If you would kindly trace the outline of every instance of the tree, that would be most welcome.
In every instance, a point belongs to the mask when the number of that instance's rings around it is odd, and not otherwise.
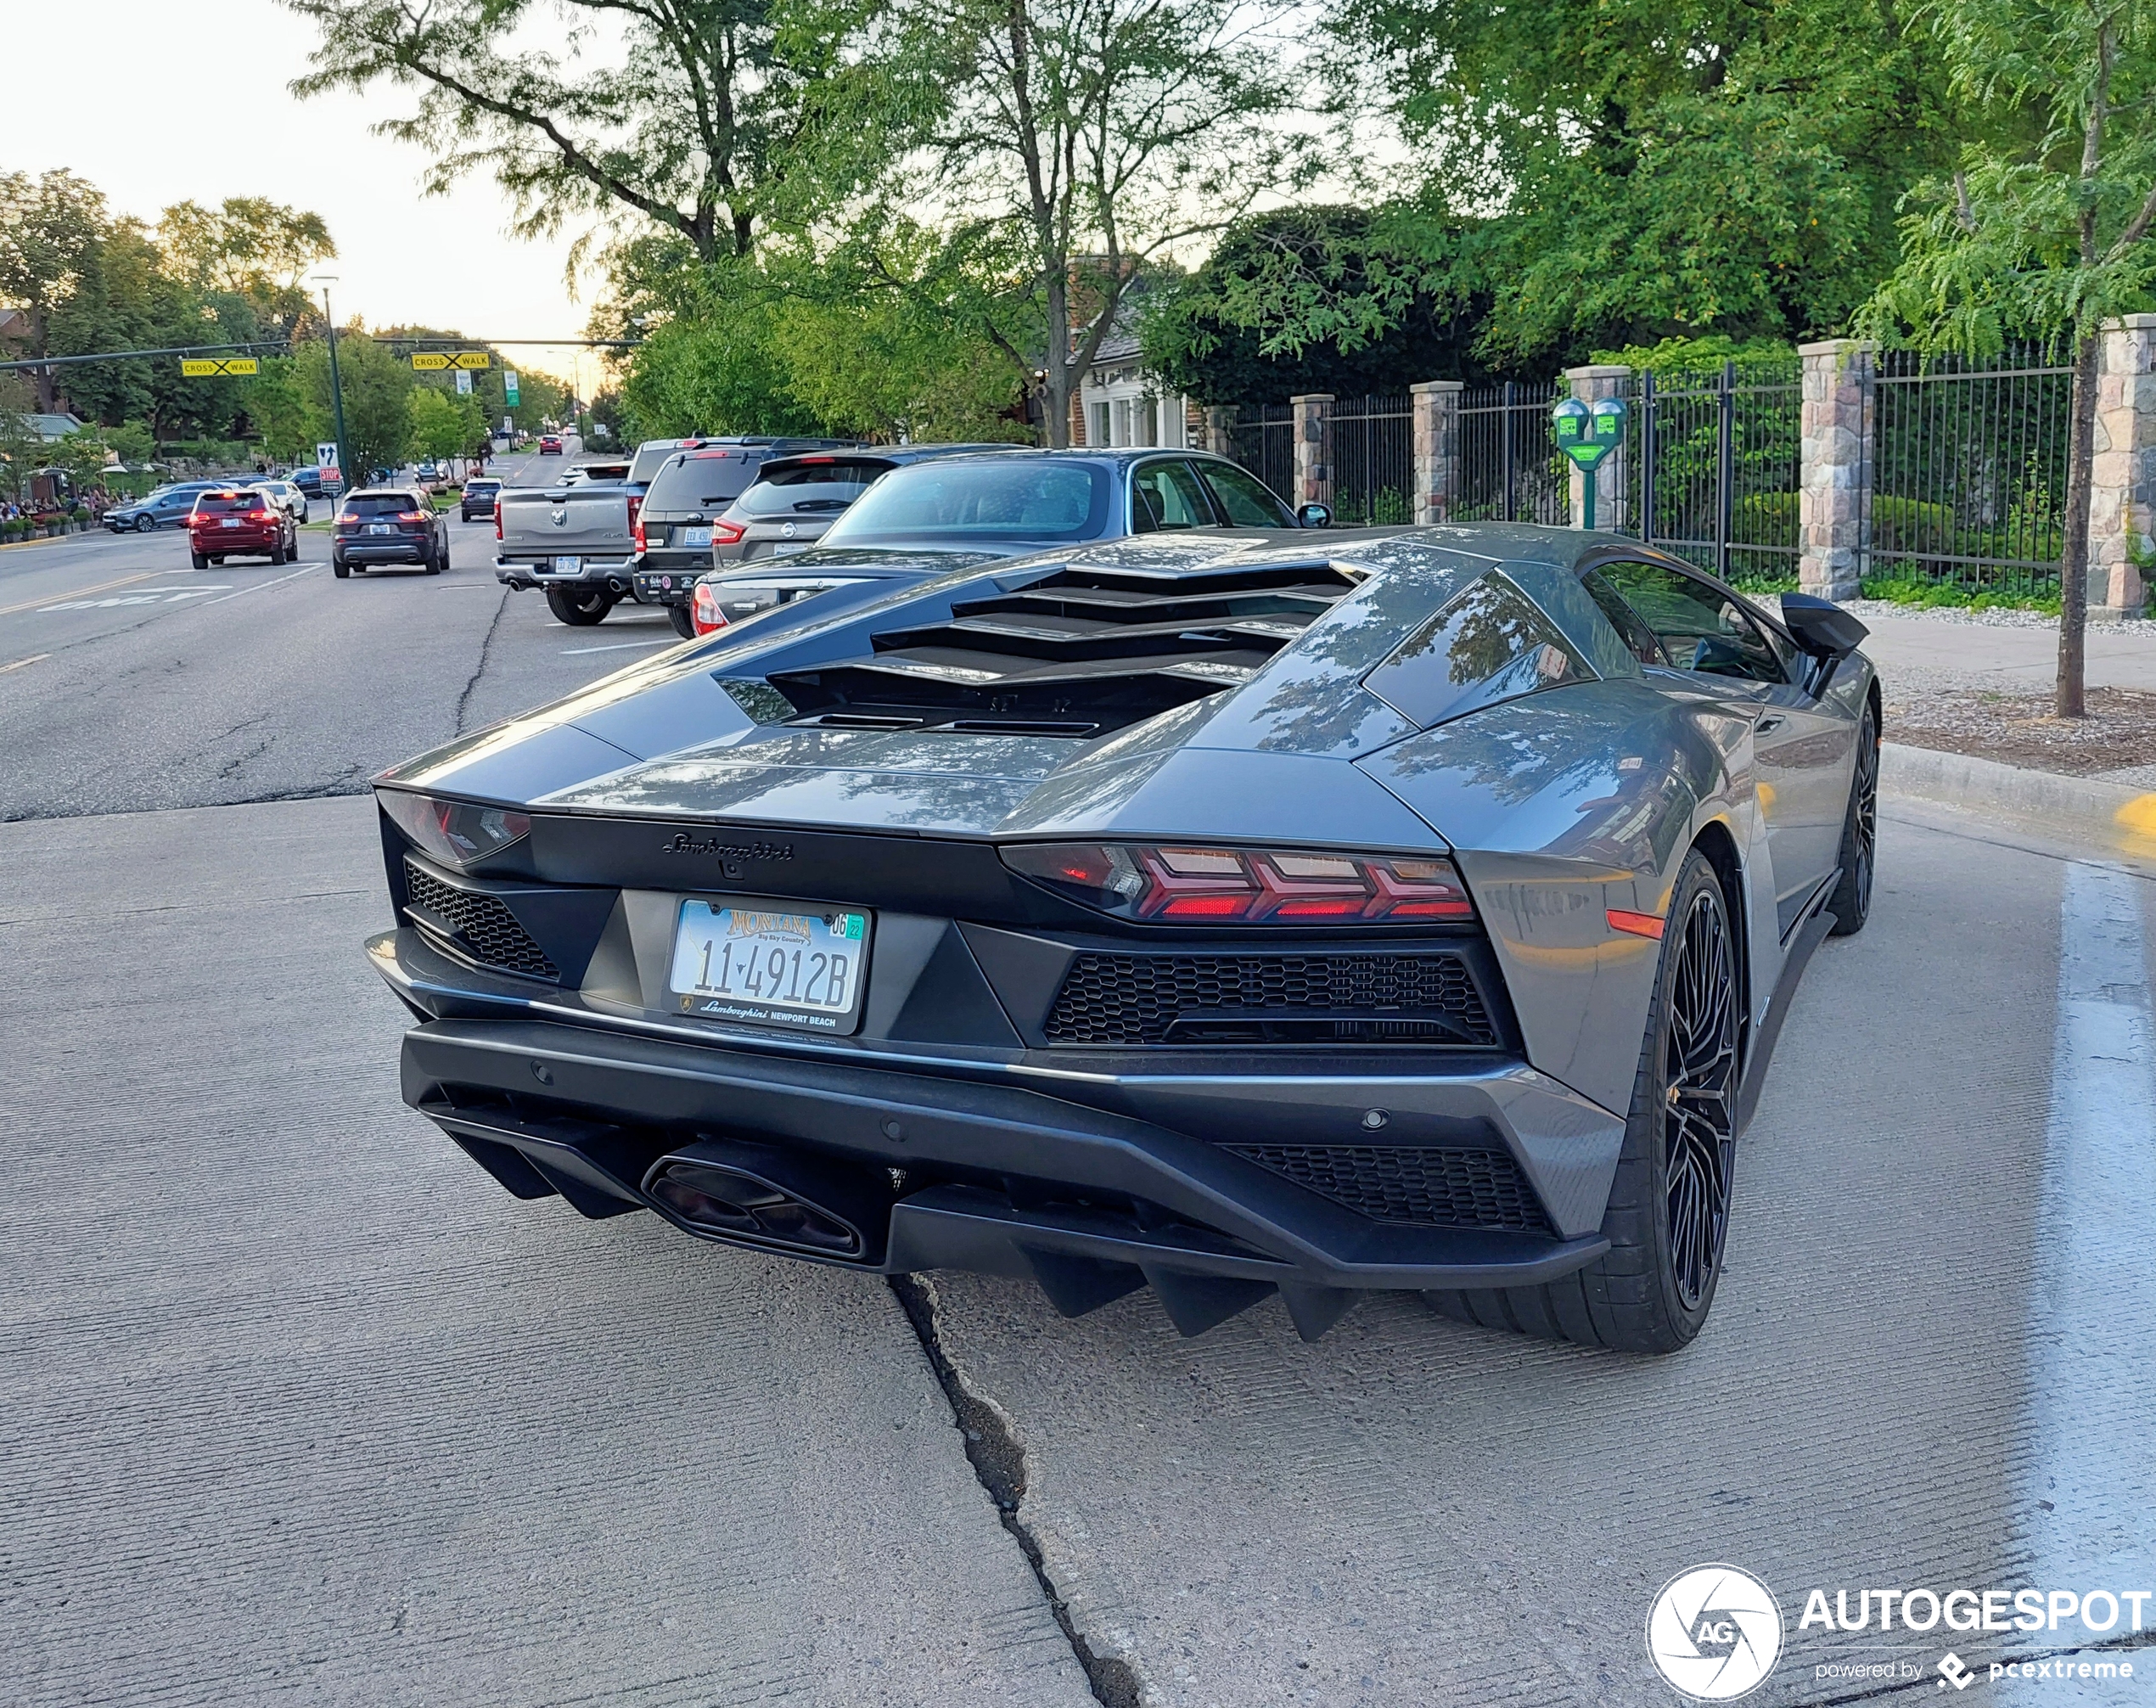
[[[20,501],[27,492],[31,475],[42,460],[44,445],[31,417],[36,410],[36,400],[31,388],[13,372],[0,372],[0,487],[12,498]]]
[[[1592,348],[1710,333],[1787,339],[1839,329],[1894,261],[1895,201],[1914,178],[1951,158],[1945,82],[1933,42],[1888,0],[1785,0],[1733,7],[1715,0],[1523,0],[1501,7],[1461,5],[1455,0],[1335,0],[1332,25],[1355,82],[1380,89],[1385,112],[1423,155],[1423,187],[1381,207],[1365,253],[1384,262],[1370,289],[1339,303],[1320,298],[1301,312],[1307,329],[1344,312],[1350,343],[1400,323],[1418,291],[1443,296],[1458,263],[1463,222],[1483,221],[1479,274],[1492,292],[1479,347],[1490,360],[1541,365],[1582,357]]]
[[[828,63],[829,45],[811,31],[789,31],[783,51],[771,0],[439,0],[422,8],[392,0],[284,0],[323,32],[313,72],[294,85],[300,93],[367,89],[379,81],[420,92],[416,111],[377,128],[425,149],[434,161],[423,182],[436,194],[469,170],[489,169],[517,205],[520,233],[549,233],[574,215],[639,216],[680,238],[703,261],[751,252],[760,222],[787,206],[789,171],[807,131],[811,83]],[[544,48],[522,46],[519,34],[559,20]],[[608,63],[616,24],[626,48],[618,63]]]
[[[262,360],[259,374],[245,386],[242,407],[265,449],[278,463],[292,463],[312,457],[312,447],[330,435],[332,423],[306,394],[293,357],[271,357]]]
[[[473,413],[458,407],[465,401],[434,386],[420,385],[413,386],[410,398],[409,448],[414,454],[432,460],[445,460],[464,453],[473,439]]]
[[[300,281],[311,268],[338,253],[322,216],[257,197],[231,197],[212,210],[187,199],[165,210],[157,230],[168,272],[204,296],[222,295],[245,299],[261,318],[292,327],[313,306]]]
[[[376,468],[392,468],[402,463],[410,449],[412,374],[403,362],[356,323],[340,333],[337,362],[342,385],[346,446],[355,467],[345,472],[348,482],[364,481]],[[299,348],[294,359],[307,399],[321,421],[333,417],[328,343],[311,340]]]
[[[1300,110],[1291,45],[1270,26],[1282,15],[1238,0],[901,0],[867,30],[858,62],[867,107],[896,132],[895,113],[912,118],[911,146],[853,227],[856,233],[890,227],[894,205],[946,209],[941,227],[955,264],[927,270],[931,278],[993,277],[997,262],[1008,256],[1029,329],[1014,339],[1005,313],[982,312],[976,325],[1032,383],[1051,446],[1067,445],[1072,394],[1140,272],[1180,244],[1226,228],[1261,196],[1304,182],[1312,167],[1311,140],[1288,122]]]
[[[35,357],[53,353],[49,345],[52,316],[76,289],[85,259],[104,239],[109,227],[102,191],[69,171],[55,169],[34,180],[23,172],[0,174],[0,300],[25,308],[29,329],[27,356]],[[56,406],[52,369],[36,371],[39,409],[50,413]]]
[[[1906,335],[1921,349],[1990,356],[2011,335],[2063,341],[2073,353],[2056,711],[2063,719],[2086,716],[2084,654],[2091,487],[2102,323],[2114,315],[2149,308],[2156,292],[2156,4],[2150,0],[1953,0],[1929,8],[1925,17],[1943,48],[1953,84],[1982,132],[1965,143],[1956,171],[1926,179],[1908,196],[1900,265],[1865,306],[1859,328],[1878,336]]]

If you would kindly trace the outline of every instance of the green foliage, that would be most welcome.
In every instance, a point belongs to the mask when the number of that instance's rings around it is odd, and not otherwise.
[[[1866,578],[1861,584],[1861,596],[1920,609],[2024,610],[2058,616],[2063,603],[2055,582],[2047,590],[2040,584],[2025,588],[1974,590],[1957,582],[1897,574]]]
[[[1648,345],[1635,345],[1596,351],[1587,358],[1593,362],[1626,365],[1637,371],[1653,371],[1657,376],[1701,374],[1720,371],[1726,362],[1735,362],[1743,374],[1783,374],[1794,379],[1799,371],[1799,361],[1794,346],[1783,340],[1767,338],[1735,338],[1723,333],[1698,336],[1666,338]]]
[[[341,379],[347,447],[354,467],[345,471],[347,481],[363,480],[373,469],[400,464],[408,454],[411,424],[412,370],[385,346],[373,340],[357,323],[340,333],[336,362]],[[327,339],[300,345],[293,358],[297,387],[319,423],[334,424]]]
[[[407,447],[412,454],[431,460],[444,460],[463,454],[472,448],[482,429],[474,398],[426,385],[414,385],[410,396],[410,430]]]
[[[262,360],[259,374],[245,386],[242,407],[268,455],[281,464],[312,458],[313,446],[331,436],[334,424],[306,392],[293,357],[272,357]]]

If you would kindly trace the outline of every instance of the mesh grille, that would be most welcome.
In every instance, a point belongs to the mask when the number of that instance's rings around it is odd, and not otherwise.
[[[1440,1227],[1547,1232],[1549,1226],[1533,1193],[1508,1153],[1478,1150],[1253,1145],[1227,1147],[1233,1152],[1365,1216],[1383,1222]]]
[[[454,946],[476,962],[521,975],[558,981],[559,971],[500,898],[491,895],[458,889],[443,882],[407,860],[406,874],[408,904],[454,929]]]
[[[1045,1025],[1047,1039],[1057,1043],[1122,1044],[1173,1042],[1326,1042],[1496,1043],[1495,1032],[1465,961],[1451,952],[1408,954],[1118,955],[1088,952],[1073,958]],[[1298,1034],[1280,1023],[1300,1023],[1310,1031]]]

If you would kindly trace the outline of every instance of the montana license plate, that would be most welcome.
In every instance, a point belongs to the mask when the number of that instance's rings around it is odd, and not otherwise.
[[[684,900],[679,913],[670,986],[681,1012],[705,1017],[839,1034],[851,1033],[858,1025],[869,947],[870,920],[866,913],[728,899],[711,901]]]

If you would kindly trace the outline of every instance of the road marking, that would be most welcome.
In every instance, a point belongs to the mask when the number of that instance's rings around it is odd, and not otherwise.
[[[211,604],[221,603],[277,585],[324,567],[321,563],[306,566],[289,575],[242,588],[236,592],[223,594],[221,598],[211,600]]]
[[[634,649],[677,644],[678,638],[670,637],[666,639],[626,643],[583,648],[564,649],[563,655],[579,655],[625,649]]]
[[[161,570],[143,572],[94,585],[87,588],[75,590],[71,596],[80,598],[166,575],[175,571]],[[0,616],[30,610],[49,602],[53,596],[49,593],[10,606],[0,607]]]
[[[36,663],[52,655],[48,654],[41,654],[16,660],[3,665],[0,665],[0,675]]]
[[[2156,1536],[2147,1521],[2156,1507],[2156,1461],[2148,1445],[2156,1431],[2156,1267],[2148,1261],[2148,1229],[2156,1205],[2156,1042],[2142,915],[2146,884],[2118,866],[2075,861],[2063,868],[2058,990],[2051,1104],[2040,1218],[2031,1233],[2036,1264],[2030,1340],[2030,1455],[2020,1505],[2022,1529],[2033,1558],[2028,1583],[2080,1590],[2144,1586],[2156,1580]]]
[[[140,589],[132,593],[98,598],[76,598],[37,607],[37,614],[91,609],[106,609],[160,603],[172,603],[205,596],[231,584],[212,584],[199,588]]]

